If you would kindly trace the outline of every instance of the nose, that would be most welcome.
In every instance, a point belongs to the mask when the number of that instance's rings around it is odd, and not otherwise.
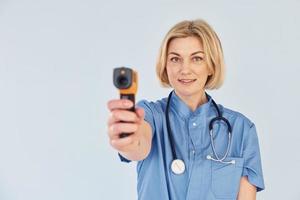
[[[189,62],[185,61],[183,61],[181,65],[181,73],[184,74],[190,74],[191,73],[190,64]]]

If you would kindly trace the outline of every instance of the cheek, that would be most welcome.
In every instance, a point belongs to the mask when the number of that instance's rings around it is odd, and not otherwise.
[[[177,81],[176,76],[177,78],[176,74],[177,74],[176,70],[173,69],[175,68],[166,67],[166,70],[169,82],[172,87],[174,86],[175,83],[176,85],[176,79]]]
[[[175,68],[167,67],[169,66],[166,67],[167,73],[169,80],[174,78],[174,76],[176,73],[174,69]]]
[[[196,70],[194,71],[197,76],[201,77],[206,78],[206,76],[209,76],[210,72],[210,68],[209,70],[208,66],[204,66],[196,68]]]
[[[197,72],[195,72],[196,75],[199,82],[201,82],[201,85],[206,83],[207,80],[209,76],[209,74],[207,70],[197,70]]]

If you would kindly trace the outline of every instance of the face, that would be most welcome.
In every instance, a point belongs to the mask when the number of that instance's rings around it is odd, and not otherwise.
[[[198,38],[194,37],[188,37],[184,38],[176,38],[172,40],[169,44],[167,55],[167,62],[166,66],[168,78],[171,85],[175,90],[176,94],[182,97],[198,97],[199,95],[203,95],[205,84],[207,80],[208,76],[212,74],[205,60],[205,56],[202,43]]]

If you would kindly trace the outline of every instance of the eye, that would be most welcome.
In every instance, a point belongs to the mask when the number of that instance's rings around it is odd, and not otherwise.
[[[170,60],[171,61],[176,63],[180,61],[180,58],[178,57],[171,57]]]
[[[200,62],[204,59],[203,58],[199,56],[196,56],[191,59],[195,62]]]

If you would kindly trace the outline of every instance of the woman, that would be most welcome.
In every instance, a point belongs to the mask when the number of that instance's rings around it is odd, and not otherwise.
[[[168,98],[164,98],[155,102],[149,102],[145,100],[139,102],[135,113],[124,110],[131,107],[132,103],[127,100],[112,100],[108,102],[108,107],[111,112],[108,122],[110,145],[119,152],[121,160],[126,162],[137,161],[138,183],[138,199],[180,199],[195,199],[199,200],[226,199],[252,200],[256,198],[256,192],[264,189],[264,185],[258,140],[254,124],[244,115],[214,103],[213,99],[207,94],[205,90],[217,89],[222,85],[224,74],[224,62],[221,44],[214,30],[204,20],[184,21],[175,25],[167,34],[160,49],[157,65],[157,74],[163,86],[174,88]],[[134,133],[126,138],[119,138],[120,133],[130,133]]]

